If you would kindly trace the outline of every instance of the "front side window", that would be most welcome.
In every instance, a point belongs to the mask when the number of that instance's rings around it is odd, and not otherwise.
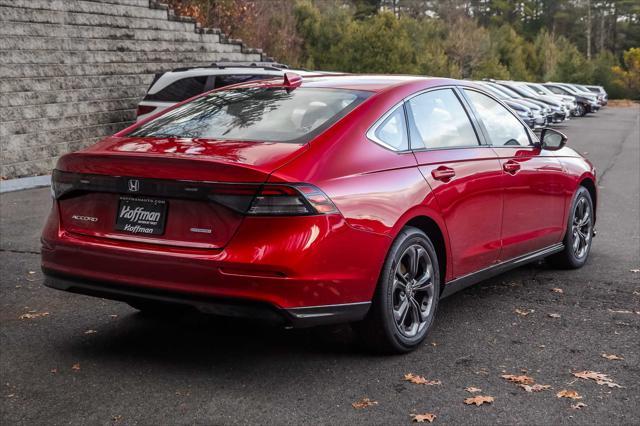
[[[471,90],[465,89],[465,92],[487,130],[490,142],[492,146],[526,146],[530,144],[530,140],[527,132],[524,126],[510,111],[492,98],[479,92]]]
[[[460,101],[451,89],[442,89],[428,92],[414,97],[408,101],[410,122],[412,123],[411,134],[411,143],[412,149],[428,148],[429,149],[474,146],[478,146],[479,142],[468,116]]]
[[[195,99],[134,129],[128,136],[149,137],[198,138],[231,140],[304,143],[327,128],[369,96],[371,92],[337,89],[315,88],[299,88],[292,90],[280,87],[251,87],[216,91]]]

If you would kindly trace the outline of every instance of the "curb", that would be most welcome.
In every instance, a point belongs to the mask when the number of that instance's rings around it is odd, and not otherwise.
[[[37,176],[4,180],[0,181],[0,193],[6,193],[10,192],[36,188],[50,186],[51,184],[51,175],[44,175],[42,176]]]

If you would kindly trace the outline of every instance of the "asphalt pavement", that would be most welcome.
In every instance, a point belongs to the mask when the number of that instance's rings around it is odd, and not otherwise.
[[[217,319],[193,313],[177,318],[148,318],[124,304],[60,292],[43,287],[39,263],[39,232],[51,203],[48,188],[1,194],[0,208],[0,421],[4,424],[408,424],[412,414],[435,413],[435,424],[640,424],[640,271],[640,238],[640,108],[606,108],[595,115],[556,126],[569,136],[569,144],[597,165],[600,194],[596,237],[588,264],[580,270],[559,272],[542,263],[526,266],[476,285],[441,302],[434,331],[419,350],[403,356],[373,356],[359,349],[348,326],[303,330],[281,330],[254,323]],[[525,375],[550,388],[531,393],[501,377],[506,374]],[[418,386],[402,379],[408,372],[442,383]],[[577,378],[573,372],[592,371],[608,375],[610,382]],[[492,404],[466,405],[464,399],[478,395],[494,397]],[[351,404],[366,397],[377,403],[357,410]],[[581,399],[560,398],[555,395],[564,390],[577,392]],[[477,394],[466,391],[469,386],[481,389]]]

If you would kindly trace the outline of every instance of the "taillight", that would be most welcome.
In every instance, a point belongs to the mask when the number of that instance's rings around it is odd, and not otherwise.
[[[329,197],[318,188],[310,184],[299,184],[224,183],[168,180],[148,178],[139,180],[140,188],[136,194],[154,197],[186,199],[214,202],[242,214],[257,216],[289,216],[331,214],[338,213],[338,210]],[[52,176],[52,194],[56,199],[65,198],[88,192],[127,193],[129,177],[73,173],[54,170]]]
[[[156,106],[142,105],[138,105],[137,110],[137,117],[153,112],[157,107]]]
[[[325,214],[338,213],[337,209],[331,200],[320,190],[314,186],[307,184],[282,185],[278,184],[265,184],[253,191],[242,185],[236,187],[229,187],[222,191],[218,189],[213,191],[209,198],[215,201],[243,214],[257,216],[291,216]]]

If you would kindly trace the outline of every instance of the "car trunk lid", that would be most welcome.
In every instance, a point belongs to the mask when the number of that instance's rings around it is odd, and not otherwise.
[[[113,137],[105,140],[86,150],[66,155],[60,159],[54,179],[54,188],[73,188],[58,198],[62,228],[66,231],[93,237],[185,247],[214,249],[224,247],[240,225],[244,216],[241,211],[215,201],[218,196],[236,197],[242,203],[256,193],[272,172],[305,150],[305,144],[180,139],[126,138]]]

